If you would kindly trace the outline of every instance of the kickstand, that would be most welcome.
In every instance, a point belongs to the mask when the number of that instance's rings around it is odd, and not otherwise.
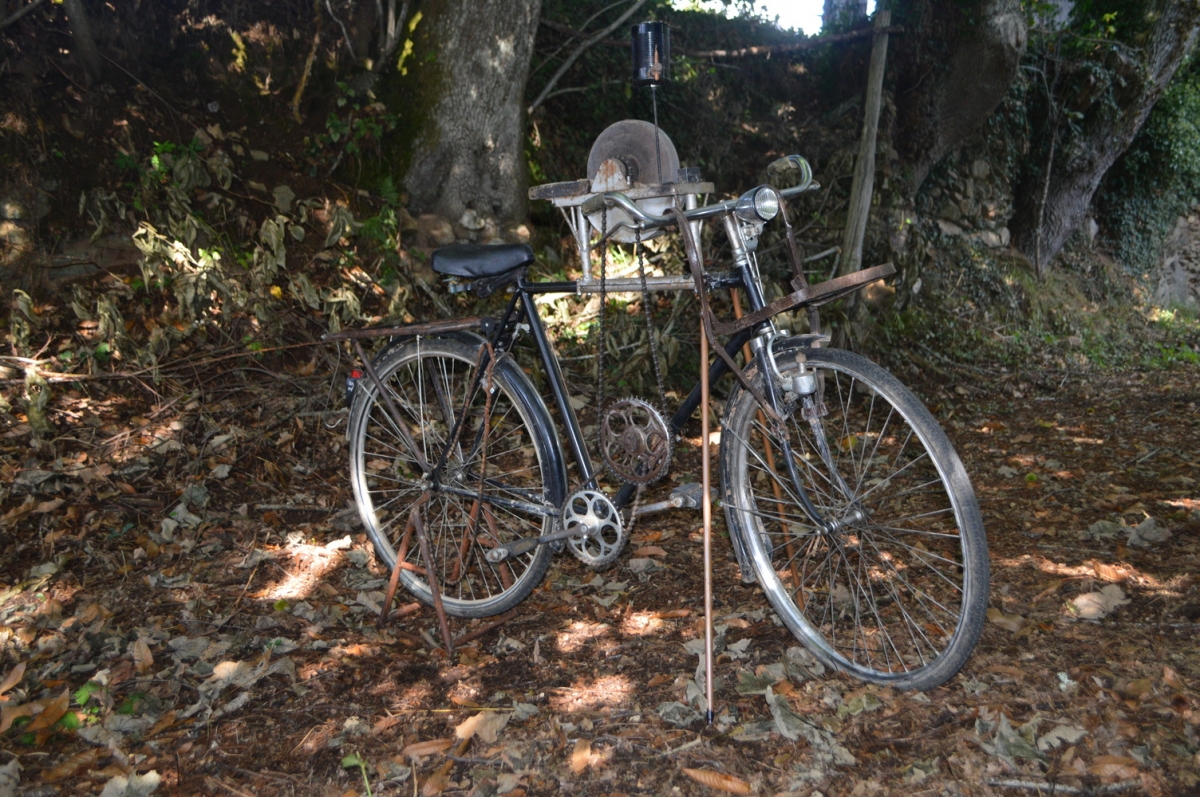
[[[429,500],[428,492],[412,508],[390,578],[378,621],[378,627],[382,629],[389,622],[419,611],[421,605],[414,602],[401,607],[392,613],[391,608],[399,583],[400,571],[409,570],[425,577],[430,589],[447,656],[452,656],[456,646],[472,641],[507,623],[519,613],[517,608],[512,609],[485,626],[464,634],[456,639],[452,635],[441,597],[441,591],[432,566],[428,539],[419,511],[421,506]],[[415,531],[423,566],[418,566],[405,561]],[[395,629],[398,634],[405,633]]]
[[[432,561],[430,548],[424,526],[418,511],[419,507],[414,507],[410,515],[410,522],[414,525],[420,549],[425,571],[426,580],[433,598],[434,608],[437,615],[448,658],[454,655],[454,645],[447,618],[442,601],[441,592],[436,575],[436,569]]]

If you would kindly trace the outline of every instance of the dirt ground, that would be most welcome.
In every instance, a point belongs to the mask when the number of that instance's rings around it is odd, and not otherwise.
[[[543,585],[500,628],[451,620],[455,635],[485,631],[446,658],[434,613],[422,607],[380,631],[375,622],[386,579],[350,512],[343,428],[325,428],[326,376],[197,357],[159,384],[86,380],[55,396],[49,416],[59,435],[41,443],[12,415],[1,438],[5,563],[0,579],[0,701],[3,733],[0,794],[9,795],[19,759],[19,794],[160,794],[304,795],[361,794],[578,795],[750,793],[768,795],[952,795],[1057,794],[1195,794],[1200,782],[1200,658],[1195,634],[1200,625],[1200,369],[1106,375],[954,370],[934,381],[905,373],[950,432],[971,473],[984,512],[993,563],[989,622],[968,666],[950,682],[925,694],[893,692],[820,671],[776,622],[760,591],[739,583],[720,513],[716,511],[717,723],[708,728],[689,706],[703,607],[699,515],[683,512],[643,520],[619,563],[598,574],[561,554]],[[676,467],[682,481],[696,474],[697,439]]]

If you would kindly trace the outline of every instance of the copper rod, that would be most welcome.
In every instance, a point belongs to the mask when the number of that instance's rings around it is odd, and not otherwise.
[[[426,571],[426,581],[429,586],[448,657],[453,656],[454,652],[453,638],[450,631],[446,614],[444,608],[436,574],[437,569],[432,560],[429,543],[424,526],[419,515],[418,508],[414,507],[411,514],[414,523],[419,544]]]
[[[381,609],[378,625],[382,627],[388,620],[388,613],[397,590],[401,571],[406,564],[407,553],[414,527],[413,516],[410,511],[409,519],[406,525],[399,552],[396,557],[396,562],[391,575],[385,597]],[[423,504],[428,498],[428,491],[418,501]]]
[[[715,717],[714,704],[714,664],[712,561],[712,519],[711,515],[709,421],[709,344],[706,330],[702,322],[700,332],[700,349],[701,423],[703,550],[705,621],[705,665],[707,712],[707,724],[712,725]]]

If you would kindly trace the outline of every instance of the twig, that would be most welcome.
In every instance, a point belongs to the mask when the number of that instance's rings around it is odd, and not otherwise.
[[[1044,781],[1009,779],[990,779],[987,784],[994,787],[1032,790],[1042,793],[1073,795],[1101,795],[1116,794],[1142,786],[1142,781],[1138,779],[1132,779],[1094,788],[1068,786]]]
[[[322,25],[322,18],[319,0],[314,0],[315,31],[310,50],[305,63],[301,77],[291,102],[292,115],[296,122],[301,124],[302,120],[299,110],[301,101],[307,86],[320,42]]]
[[[324,507],[313,505],[301,505],[271,504],[256,504],[254,509],[263,511],[293,511],[316,512],[337,512],[341,511],[341,507]]]
[[[537,107],[541,105],[561,78],[582,54],[609,35],[625,22],[628,18],[645,4],[646,0],[636,0],[618,19],[598,33],[583,42],[572,54],[567,57],[547,83],[534,101],[529,106],[526,112],[531,114]]]
[[[7,18],[0,22],[0,30],[4,29],[18,21],[24,16],[42,4],[43,0],[35,0],[31,3],[15,12]]]
[[[667,757],[697,746],[701,744],[704,740],[702,736],[698,736],[695,740],[683,744],[678,747],[659,753],[655,756],[656,758]]]
[[[754,46],[732,50],[718,50],[700,51],[678,50],[681,54],[696,58],[733,58],[757,55],[767,55],[812,49],[825,45],[871,37],[874,33],[887,34],[904,33],[904,27],[888,25],[876,30],[865,28],[844,33],[815,37],[791,44]]]
[[[101,54],[102,57],[148,91],[161,102],[177,117],[181,117],[181,114],[157,92],[118,63],[105,55]]]
[[[355,53],[347,31],[345,26],[339,17],[335,13],[331,4],[331,0],[326,0],[326,7],[330,15],[338,25],[342,32],[344,42],[353,62],[357,63],[358,59]]]
[[[463,635],[457,638],[453,642],[453,646],[457,647],[481,637],[511,620],[518,612],[518,608],[514,608],[491,623],[476,630]]]

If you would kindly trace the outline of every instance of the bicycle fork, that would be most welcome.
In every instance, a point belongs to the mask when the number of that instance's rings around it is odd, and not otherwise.
[[[771,334],[759,339],[754,356],[764,377],[764,397],[779,418],[786,419],[780,389],[796,394],[801,404],[798,410],[811,427],[815,446],[832,488],[840,492],[850,503],[850,509],[840,518],[827,516],[812,500],[797,465],[797,457],[785,420],[773,423],[773,436],[763,432],[763,442],[768,466],[779,483],[788,483],[797,501],[820,535],[831,536],[847,526],[867,519],[864,510],[853,501],[853,492],[840,474],[827,440],[822,419],[828,413],[823,401],[818,373],[804,367],[802,351],[797,358],[798,372],[788,378],[783,375],[775,359],[773,345],[777,335]],[[743,581],[752,582],[754,578],[745,541],[734,536],[733,544],[743,575]],[[779,458],[783,460],[786,477],[777,472]],[[777,459],[772,452],[772,445],[778,446],[780,455]],[[787,524],[780,509],[780,519],[787,533]],[[782,496],[777,489],[776,500],[782,502]],[[791,542],[789,538],[787,545],[791,559]]]

